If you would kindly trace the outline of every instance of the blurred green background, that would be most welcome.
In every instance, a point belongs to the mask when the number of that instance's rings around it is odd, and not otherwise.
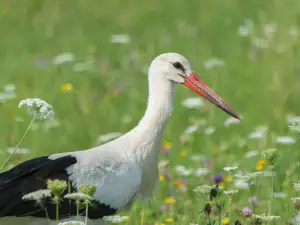
[[[0,88],[12,83],[16,87],[11,96],[4,89],[0,94],[0,146],[2,163],[8,155],[7,149],[15,145],[22,136],[31,119],[24,109],[18,109],[18,102],[24,98],[37,97],[43,99],[53,106],[58,126],[48,128],[47,122],[37,122],[27,136],[21,147],[30,149],[30,154],[20,154],[13,157],[11,164],[18,163],[26,159],[48,154],[89,148],[95,146],[98,136],[112,132],[126,132],[136,125],[143,114],[147,103],[147,69],[154,57],[165,52],[177,52],[186,56],[199,76],[225,99],[244,118],[239,124],[226,127],[223,122],[229,116],[205,101],[201,109],[190,109],[182,106],[181,102],[188,97],[196,97],[194,93],[183,87],[176,87],[174,112],[168,123],[163,140],[172,143],[172,149],[168,155],[162,155],[162,159],[169,159],[168,172],[174,174],[172,179],[180,179],[173,169],[178,165],[195,168],[203,167],[203,162],[194,161],[189,158],[196,154],[201,154],[214,162],[209,175],[200,178],[194,176],[184,177],[188,191],[181,192],[173,188],[173,181],[161,181],[161,193],[156,195],[154,203],[142,209],[138,206],[131,214],[129,224],[142,224],[167,223],[165,217],[173,218],[175,224],[188,224],[192,221],[197,222],[198,214],[205,203],[192,192],[195,186],[211,182],[210,176],[221,171],[224,166],[238,163],[243,171],[254,171],[260,156],[245,159],[244,154],[254,149],[258,151],[275,147],[279,151],[274,188],[278,192],[287,192],[287,198],[274,200],[273,212],[283,218],[278,224],[290,221],[294,213],[291,198],[295,193],[292,183],[299,182],[299,143],[285,145],[276,141],[277,136],[293,136],[288,129],[287,116],[300,114],[299,99],[300,93],[299,42],[300,2],[293,0],[262,1],[258,0],[209,0],[121,1],[72,0],[57,1],[30,0],[26,1],[2,0],[0,10]],[[269,127],[263,138],[253,140],[246,137],[258,126]],[[168,195],[176,196],[178,202],[164,212],[159,210]],[[240,194],[235,203],[237,208],[248,204],[249,190]],[[200,129],[186,137],[187,143],[183,140],[182,133],[188,126],[199,123]],[[56,57],[68,53],[70,61],[55,64]],[[204,130],[212,126],[216,131],[210,135],[205,135]],[[262,203],[257,213],[264,213],[266,205]],[[261,198],[267,199],[267,194],[262,194]],[[265,185],[269,187],[269,177]]]

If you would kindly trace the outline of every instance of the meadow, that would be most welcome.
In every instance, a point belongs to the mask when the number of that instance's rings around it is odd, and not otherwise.
[[[163,52],[178,52],[186,56],[199,76],[225,99],[243,117],[240,122],[231,119],[224,113],[186,88],[177,86],[174,110],[165,132],[160,161],[160,189],[150,203],[137,203],[130,213],[120,213],[128,218],[121,223],[131,225],[206,224],[244,224],[300,224],[300,155],[298,138],[300,131],[300,66],[300,2],[289,0],[239,0],[141,1],[54,0],[50,1],[32,0],[28,1],[2,0],[0,10],[0,74],[0,164],[4,163],[13,148],[20,141],[32,119],[23,108],[18,108],[19,101],[28,98],[40,98],[52,105],[55,113],[55,120],[34,121],[24,140],[10,160],[5,169],[31,158],[54,153],[72,151],[89,148],[105,142],[133,128],[142,116],[147,105],[147,70],[152,59]],[[217,183],[218,195],[214,198],[210,187]]]

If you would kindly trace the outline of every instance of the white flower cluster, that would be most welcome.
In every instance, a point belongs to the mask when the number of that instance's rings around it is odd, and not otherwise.
[[[272,216],[260,215],[254,214],[253,213],[252,218],[259,219],[259,220],[267,222],[268,221],[276,221],[280,219],[280,216]]]
[[[106,221],[108,221],[114,223],[121,223],[129,218],[127,217],[129,216],[122,216],[116,215],[114,216],[106,216],[102,218]]]
[[[51,191],[47,189],[43,189],[41,190],[35,191],[27,194],[22,197],[23,200],[30,200],[39,201],[37,202],[41,201],[41,200],[51,196]]]
[[[67,222],[61,222],[57,224],[59,225],[87,225],[83,222],[79,221],[65,221]]]
[[[39,120],[46,119],[51,119],[55,116],[54,115],[53,107],[45,101],[37,98],[30,98],[22,100],[21,100],[19,104],[19,108],[23,106],[23,105],[27,106],[27,111],[30,116],[35,116],[37,120],[38,118]]]

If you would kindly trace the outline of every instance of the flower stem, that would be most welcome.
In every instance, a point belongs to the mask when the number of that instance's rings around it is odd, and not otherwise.
[[[88,207],[89,203],[90,202],[86,201],[86,212],[85,221],[85,225],[87,225],[88,219]]]
[[[0,170],[0,171],[4,168],[15,152],[20,145],[21,145],[30,129],[34,122],[36,118],[36,114],[31,121],[24,134],[19,142],[10,154],[9,156],[1,167]]]
[[[59,203],[57,198],[56,201],[56,221],[58,225],[59,219]]]

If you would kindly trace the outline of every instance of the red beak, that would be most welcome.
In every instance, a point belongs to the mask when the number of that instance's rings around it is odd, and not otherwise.
[[[234,112],[221,98],[221,97],[206,85],[193,71],[189,76],[184,77],[185,79],[184,85],[192,90],[202,96],[215,105],[220,108],[227,113],[233,117],[240,120],[240,119],[239,115]]]

